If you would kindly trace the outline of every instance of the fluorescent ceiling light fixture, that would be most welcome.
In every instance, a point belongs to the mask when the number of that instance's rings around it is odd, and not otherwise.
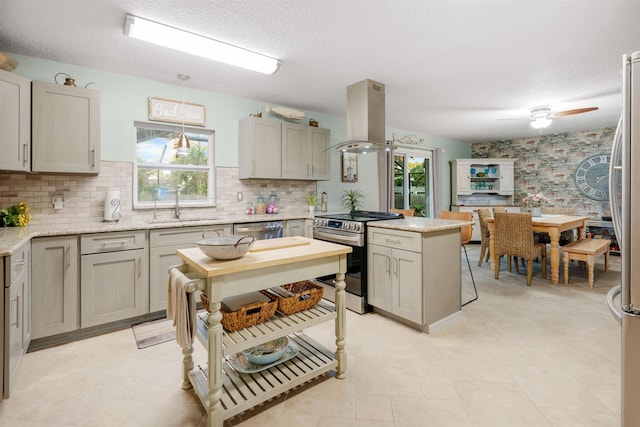
[[[131,37],[205,58],[266,74],[274,74],[280,66],[280,61],[276,59],[222,42],[145,19],[127,14],[125,19],[124,34]]]
[[[552,120],[548,118],[538,118],[536,119],[530,123],[532,127],[536,129],[540,129],[548,127],[551,124]]]

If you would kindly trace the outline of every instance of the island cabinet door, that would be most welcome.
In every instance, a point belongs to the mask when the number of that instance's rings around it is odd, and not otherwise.
[[[371,305],[390,312],[392,308],[391,257],[392,249],[378,245],[368,244],[368,277],[367,302]]]
[[[394,249],[392,253],[391,265],[392,289],[393,294],[392,299],[393,313],[413,322],[423,324],[422,293],[423,286],[422,277],[422,254],[414,252]]]

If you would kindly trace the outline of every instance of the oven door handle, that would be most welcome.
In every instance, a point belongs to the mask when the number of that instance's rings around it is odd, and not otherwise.
[[[355,235],[354,237],[342,235],[341,234],[324,232],[317,229],[313,231],[313,238],[328,241],[336,243],[359,247],[364,246],[362,242],[359,235]]]

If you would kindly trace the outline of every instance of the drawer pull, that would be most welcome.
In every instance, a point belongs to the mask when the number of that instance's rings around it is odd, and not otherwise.
[[[401,244],[401,241],[398,239],[390,239],[386,238],[385,240],[387,243],[396,244]]]
[[[127,240],[114,240],[112,241],[106,241],[102,242],[102,245],[105,246],[113,246],[117,245],[122,246],[126,244],[127,242]]]

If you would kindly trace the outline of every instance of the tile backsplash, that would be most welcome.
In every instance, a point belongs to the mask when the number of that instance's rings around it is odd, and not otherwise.
[[[119,190],[121,199],[120,212],[123,220],[145,220],[153,218],[153,209],[133,209],[132,196],[133,163],[128,162],[117,162],[103,161],[100,174],[96,176],[76,175],[0,173],[0,207],[6,208],[24,200],[31,208],[32,224],[63,224],[77,222],[103,221],[104,203],[105,193],[110,190]],[[316,190],[316,182],[281,180],[238,180],[238,168],[217,167],[216,172],[216,207],[206,208],[181,208],[185,215],[240,215],[246,212],[247,201],[255,201],[260,194],[266,197],[273,191],[278,195],[280,211],[284,213],[306,213],[305,194]],[[54,194],[63,194],[65,202],[62,210],[54,210],[52,200]],[[173,215],[173,209],[158,209],[158,216],[167,217]],[[243,192],[243,201],[237,201],[237,192]]]

